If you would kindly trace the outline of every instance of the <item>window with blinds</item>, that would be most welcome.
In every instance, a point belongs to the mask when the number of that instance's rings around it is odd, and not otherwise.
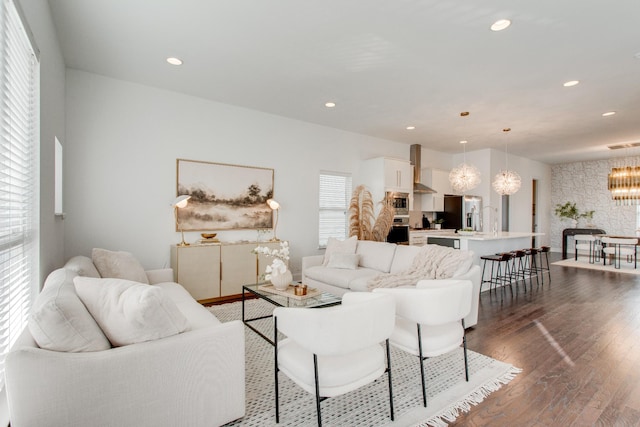
[[[17,9],[12,0],[1,0],[0,9],[0,389],[4,388],[4,365],[6,353],[25,327],[38,279],[38,155],[38,60]]]
[[[351,175],[347,174],[332,172],[321,172],[320,177],[319,200],[319,247],[323,248],[326,247],[329,237],[343,239],[347,237],[348,227],[348,208],[352,191],[352,180]]]

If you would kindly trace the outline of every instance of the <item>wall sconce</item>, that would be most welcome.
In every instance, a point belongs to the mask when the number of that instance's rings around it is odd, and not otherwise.
[[[278,211],[280,208],[280,204],[276,201],[273,199],[268,199],[267,202],[269,208],[273,210],[275,215],[275,221],[273,229],[273,236],[272,241],[280,241],[277,237],[276,232],[278,220]]]
[[[182,238],[180,243],[176,246],[187,246],[190,244],[185,242],[184,237],[184,233],[178,217],[178,209],[182,209],[188,205],[188,200],[192,197],[189,195],[179,195],[174,201],[171,206],[174,208],[174,212],[176,225],[176,230],[180,230]]]

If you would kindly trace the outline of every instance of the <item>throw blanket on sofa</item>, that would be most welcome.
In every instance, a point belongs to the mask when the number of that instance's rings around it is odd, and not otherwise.
[[[380,287],[385,287],[389,288],[407,285],[415,285],[419,280],[426,279],[442,279],[451,278],[460,265],[464,262],[469,260],[470,254],[466,251],[457,250],[452,248],[432,244],[423,246],[414,259],[411,267],[405,271],[393,274],[383,274],[372,277],[367,284],[369,290]]]

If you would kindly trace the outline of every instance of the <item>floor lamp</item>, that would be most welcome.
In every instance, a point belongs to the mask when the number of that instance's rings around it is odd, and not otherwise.
[[[187,246],[190,244],[185,242],[184,238],[184,234],[182,226],[179,221],[178,214],[178,209],[181,209],[187,206],[188,200],[192,197],[189,195],[181,195],[176,198],[172,204],[174,211],[176,226],[176,228],[180,230],[182,238],[180,243],[176,246]]]
[[[278,212],[280,208],[280,204],[276,201],[273,199],[268,199],[267,202],[269,208],[273,210],[275,214],[275,221],[273,229],[273,236],[272,241],[280,241],[277,237],[276,232],[278,220]]]

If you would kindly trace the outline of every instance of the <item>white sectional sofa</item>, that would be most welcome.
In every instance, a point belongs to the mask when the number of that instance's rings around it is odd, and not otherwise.
[[[28,327],[6,356],[6,385],[12,427],[81,426],[155,427],[162,426],[219,426],[245,415],[245,354],[244,327],[240,321],[222,323],[205,308],[196,302],[185,289],[173,281],[172,269],[148,271],[145,278],[150,284],[136,284],[145,292],[151,291],[151,314],[173,322],[170,327],[177,325],[182,332],[174,331],[168,336],[156,339],[144,338],[143,342],[113,347],[104,328],[99,325],[80,298],[77,277],[100,277],[89,257],[74,257],[62,268],[51,273],[35,303]],[[159,295],[173,308],[176,322],[165,306],[154,310],[153,301]],[[90,285],[107,286],[125,281],[98,282],[105,279],[89,279]],[[146,303],[139,294],[130,306],[124,305],[124,311]]]
[[[384,242],[362,241],[357,241],[355,250],[354,265],[350,266],[343,262],[333,265],[326,262],[326,254],[302,257],[302,282],[312,287],[337,295],[341,295],[350,291],[369,291],[369,283],[372,278],[384,274],[392,274],[401,273],[410,269],[416,256],[421,251],[421,247],[415,246],[398,245]],[[479,266],[472,264],[473,252],[468,252],[468,260],[461,262],[450,278],[471,280],[473,287],[472,311],[465,319],[466,328],[477,324],[481,270]]]

